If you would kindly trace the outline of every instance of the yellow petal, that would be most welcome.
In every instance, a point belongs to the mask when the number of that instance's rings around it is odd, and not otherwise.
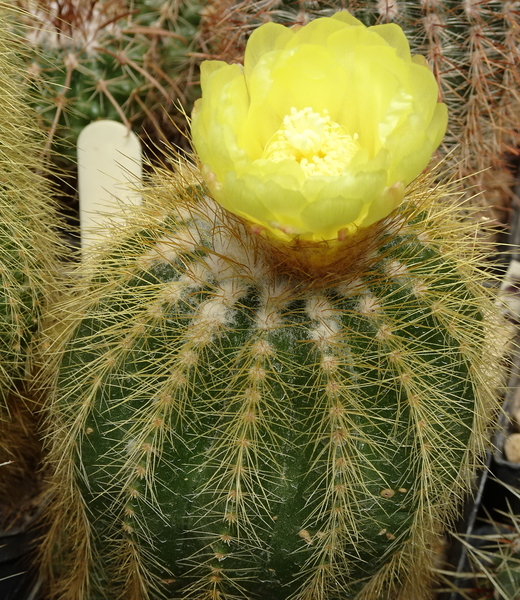
[[[338,231],[350,224],[358,217],[363,207],[363,200],[359,198],[351,198],[347,201],[342,196],[337,197],[328,197],[324,198],[318,202],[311,203],[302,213],[303,226],[309,231],[314,231],[313,239],[317,240],[324,240],[338,238]]]
[[[297,213],[307,204],[308,200],[301,194],[302,186],[305,180],[304,174],[301,168],[297,162],[289,159],[284,161],[276,162],[264,159],[254,161],[241,176],[242,178],[250,177],[258,182],[255,192],[260,196],[259,189],[266,184],[274,182],[281,188],[288,192],[293,191],[297,191],[300,197],[295,205],[291,202],[296,198],[291,199],[287,198],[280,201],[265,194],[262,203],[274,214],[280,215],[284,214]]]
[[[391,182],[402,181],[406,184],[410,183],[427,165],[434,149],[428,142],[426,134],[426,125],[418,114],[412,114],[403,125],[388,140],[386,146],[392,156],[392,166],[389,171],[389,175]]]
[[[249,104],[249,100],[241,66],[237,65],[229,65],[225,63],[209,64],[201,70],[201,78],[203,89],[203,98],[198,103],[192,117],[192,138],[202,163],[211,165],[211,170],[220,181],[229,169],[236,169],[238,164],[245,159],[245,152],[237,143],[238,133],[246,117]]]
[[[359,48],[359,52],[356,56],[355,83],[358,92],[357,96],[359,127],[358,132],[360,145],[368,149],[372,157],[379,151],[382,141],[381,137],[380,124],[384,123],[388,111],[392,112],[393,102],[399,95],[401,88],[400,80],[388,69],[388,65],[371,60],[378,53],[387,55],[387,60],[392,60],[392,48],[381,48],[373,52],[374,48],[370,47]],[[393,124],[387,123],[388,128]]]
[[[209,93],[209,89],[210,81],[214,73],[219,70],[228,68],[230,65],[223,61],[211,60],[203,61],[200,67],[200,77],[201,87],[203,92]]]
[[[326,45],[332,51],[337,62],[347,69],[351,69],[354,56],[359,48],[372,46],[383,47],[389,47],[388,43],[383,38],[372,31],[364,27],[347,27],[333,33],[327,38]]]
[[[285,116],[289,114],[292,107],[300,110],[306,107],[310,107],[316,112],[327,110],[332,119],[336,119],[342,107],[342,101],[347,92],[347,77],[345,72],[326,48],[312,45],[303,45],[295,49],[284,53],[283,60],[279,60],[272,70],[272,83],[266,101],[265,110],[275,112],[278,116],[281,122]],[[260,119],[263,110],[258,113]]]
[[[290,172],[292,165],[284,165],[279,162],[268,164],[257,164],[239,177],[232,173],[228,174],[225,186],[227,196],[233,198],[233,212],[254,223],[258,223],[272,229],[292,230],[293,234],[300,233],[301,229],[300,213],[307,203],[307,199],[302,193],[298,177],[291,177]],[[226,208],[226,198],[221,203]]]
[[[274,216],[263,204],[260,197],[262,191],[262,187],[258,186],[255,180],[247,176],[238,179],[235,172],[229,172],[225,180],[220,193],[215,194],[215,198],[222,206],[235,214],[253,222],[262,224],[275,220]]]
[[[408,184],[427,166],[432,154],[440,143],[445,133],[447,125],[447,110],[445,104],[437,104],[430,123],[426,122],[419,113],[412,113],[405,122],[387,141],[386,146],[392,155],[392,166],[390,170],[390,178],[392,182],[400,180]]]
[[[393,76],[389,66],[395,62],[402,63],[396,56],[396,52],[381,36],[360,27],[352,27],[336,33],[329,37],[327,44],[336,61],[346,73],[348,84],[337,120],[350,134],[357,133],[360,137],[360,144],[369,149],[371,156],[375,155],[379,148],[378,124],[383,120],[386,111],[399,86],[399,78],[404,76],[403,71],[399,72],[399,63],[394,67],[394,71],[399,77]]]
[[[433,152],[440,144],[447,130],[448,118],[448,112],[446,104],[442,103],[438,103],[435,109],[433,117],[427,130],[427,135]]]
[[[410,66],[410,77],[412,94],[414,101],[414,109],[421,113],[426,123],[430,122],[434,113],[437,104],[438,96],[438,86],[432,71],[427,67],[412,63]]]
[[[346,25],[341,20],[326,18],[317,18],[309,23],[305,26],[298,29],[293,37],[287,45],[287,48],[292,48],[302,44],[325,45],[328,37],[335,32],[346,29]]]
[[[305,195],[314,196],[314,200],[303,210],[301,215],[303,226],[309,231],[314,231],[318,239],[331,239],[337,236],[338,230],[353,223],[360,215],[365,204],[369,203],[379,196],[386,184],[387,174],[383,171],[347,173],[343,177],[331,178],[317,178],[313,181],[309,179],[304,186]],[[316,194],[316,187],[320,188]]]
[[[413,96],[403,88],[398,87],[395,94],[391,100],[382,117],[378,124],[378,136],[380,141],[384,144],[389,135],[401,126],[413,108]]]
[[[332,15],[331,19],[338,20],[351,26],[355,26],[365,28],[365,25],[359,20],[346,10],[342,10]]]
[[[247,43],[244,61],[244,69],[246,80],[249,80],[251,72],[262,58],[267,54],[273,51],[284,49],[294,35],[294,31],[279,24],[269,22],[254,30]]]
[[[393,23],[383,24],[370,27],[368,30],[382,37],[391,47],[395,48],[398,57],[408,62],[411,60],[410,47],[407,39],[401,27]]]
[[[250,100],[250,107],[241,134],[241,143],[252,161],[261,157],[265,146],[280,126],[281,121],[278,111],[272,110],[267,101],[272,85],[272,73],[274,66],[280,59],[283,53],[270,52],[260,59],[250,73],[247,83]]]
[[[412,55],[411,59],[413,63],[417,64],[424,67],[429,68],[428,62],[424,56],[420,55]]]
[[[367,227],[381,220],[393,212],[399,205],[402,201],[405,193],[405,186],[403,182],[399,181],[384,189],[382,193],[373,201],[369,204],[367,204],[367,211],[359,225],[361,227]]]

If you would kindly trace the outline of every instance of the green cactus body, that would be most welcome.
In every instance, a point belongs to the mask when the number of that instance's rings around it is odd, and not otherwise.
[[[61,365],[50,420],[55,435],[50,460],[54,463],[52,525],[47,545],[55,569],[54,593],[61,599],[153,598],[242,599],[252,598],[314,600],[428,597],[434,546],[465,492],[484,443],[497,375],[496,349],[490,337],[489,318],[497,312],[474,265],[476,250],[452,215],[457,209],[441,207],[438,189],[428,196],[424,182],[410,191],[407,203],[364,240],[365,251],[352,262],[346,257],[320,276],[302,275],[254,235],[247,228],[174,176],[163,175],[149,191],[148,205],[131,232],[107,253],[88,263],[76,298],[60,308],[69,330],[65,351],[55,351]]]
[[[28,76],[38,88],[39,98],[36,106],[49,133],[49,140],[55,151],[75,158],[77,136],[89,122],[102,118],[120,121],[138,130],[145,122],[148,132],[164,136],[169,120],[164,110],[170,110],[175,99],[189,105],[190,92],[182,88],[186,83],[181,74],[187,63],[187,54],[199,17],[189,4],[180,15],[171,1],[153,0],[130,2],[123,0],[97,0],[93,2],[66,1],[58,4],[46,1],[36,3],[25,0],[17,0],[16,4],[21,10],[16,14],[17,27],[29,50],[26,59]]]

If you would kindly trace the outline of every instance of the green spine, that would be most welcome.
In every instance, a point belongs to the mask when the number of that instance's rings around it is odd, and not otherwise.
[[[255,598],[313,600],[396,598],[414,600],[429,597],[434,546],[469,487],[472,473],[486,441],[485,430],[495,403],[498,367],[497,349],[492,332],[498,314],[476,265],[479,255],[465,227],[456,220],[456,211],[426,177],[415,185],[403,206],[368,239],[366,252],[345,270],[335,266],[329,276],[305,277],[272,260],[263,242],[201,195],[198,186],[164,173],[144,197],[148,207],[110,251],[87,264],[75,297],[59,309],[68,329],[66,347],[54,357],[61,365],[49,422],[53,439],[50,460],[53,465],[51,527],[46,546],[52,592],[61,599],[155,598],[238,599]]]

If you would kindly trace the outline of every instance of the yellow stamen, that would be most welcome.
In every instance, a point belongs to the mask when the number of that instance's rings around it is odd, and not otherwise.
[[[298,111],[293,106],[289,114],[284,117],[282,126],[273,136],[266,146],[262,157],[277,162],[288,159],[298,161],[307,176],[319,175],[334,176],[340,175],[361,147],[357,141],[358,135],[349,135],[342,126],[332,120],[325,109],[321,114],[308,107]]]

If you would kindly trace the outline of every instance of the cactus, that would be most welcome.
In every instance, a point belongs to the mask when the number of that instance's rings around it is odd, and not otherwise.
[[[236,63],[242,60],[246,37],[253,29],[270,20],[301,25],[318,16],[328,15],[340,9],[346,9],[367,25],[390,22],[400,24],[410,40],[412,51],[423,55],[427,58],[438,80],[441,98],[448,106],[451,121],[441,154],[446,154],[459,145],[461,150],[451,156],[460,177],[469,177],[468,184],[478,186],[470,192],[482,191],[481,196],[474,196],[473,202],[481,206],[501,208],[506,200],[511,197],[514,177],[508,164],[512,155],[517,155],[520,144],[519,132],[520,96],[520,20],[517,3],[512,1],[495,2],[470,0],[463,2],[444,0],[351,0],[333,1],[239,2],[235,0],[210,0],[202,14],[198,44],[205,52],[194,55],[194,59],[214,58]]]
[[[49,0],[16,0],[15,5],[21,9],[17,14],[16,25],[30,50],[26,55],[28,76],[39,90],[38,110],[49,133],[47,145],[57,152],[73,156],[78,133],[90,122],[99,118],[115,119],[137,130],[143,125],[150,135],[164,139],[170,123],[164,109],[171,111],[175,101],[181,101],[187,106],[192,97],[183,68],[187,66],[187,54],[198,20],[197,5],[187,2],[180,14],[177,4],[169,0],[141,0],[136,2],[123,0],[65,1],[56,3]]]
[[[471,534],[453,535],[466,554],[462,572],[457,572],[456,577],[449,571],[442,571],[442,579],[446,589],[459,594],[458,598],[473,600],[495,599],[500,600],[514,600],[520,596],[520,517],[509,505],[507,511],[496,510],[485,519],[479,519],[478,526],[474,528]],[[502,491],[514,502],[520,501],[520,490],[509,485],[502,481],[496,480],[502,487]]]
[[[11,484],[21,478],[34,479],[34,462],[39,451],[33,435],[34,419],[34,399],[28,400],[26,382],[33,368],[33,338],[41,323],[44,306],[53,293],[53,283],[58,270],[58,260],[62,250],[57,231],[59,225],[50,187],[45,177],[46,167],[41,157],[45,136],[39,129],[36,115],[29,106],[29,90],[23,82],[24,66],[17,53],[18,42],[5,31],[6,22],[5,13],[0,13],[0,27],[2,34],[0,41],[0,463],[9,463],[0,470],[0,496],[6,504],[16,500]]]
[[[431,175],[424,175],[408,189],[406,200],[394,214],[374,226],[329,265],[309,267],[303,248],[284,254],[206,197],[195,167],[179,161],[177,173],[158,172],[145,193],[144,205],[110,248],[85,264],[73,295],[55,309],[66,330],[49,354],[48,377],[56,380],[49,416],[51,481],[48,537],[42,550],[52,597],[69,600],[183,598],[223,600],[259,598],[303,600],[430,598],[435,545],[464,496],[484,446],[489,418],[496,408],[495,391],[499,369],[494,332],[499,316],[478,264],[482,257],[471,226],[458,220],[451,186],[435,186]]]

